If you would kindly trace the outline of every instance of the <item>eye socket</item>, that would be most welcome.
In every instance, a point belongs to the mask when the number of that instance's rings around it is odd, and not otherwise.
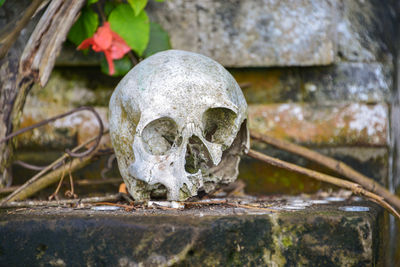
[[[232,110],[225,108],[211,108],[204,113],[202,118],[203,122],[204,130],[203,135],[207,141],[220,144],[224,144],[228,138],[233,135],[235,130],[236,130],[234,126],[234,122],[237,116]]]
[[[178,136],[178,127],[176,123],[172,119],[167,117],[163,117],[158,119],[151,122],[143,129],[142,134],[142,138],[146,151],[154,155],[164,155],[170,150],[173,145],[179,146],[182,141]]]

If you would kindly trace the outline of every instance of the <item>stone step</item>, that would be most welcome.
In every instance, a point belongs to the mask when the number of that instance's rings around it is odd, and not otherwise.
[[[375,63],[351,63],[341,62],[331,66],[318,67],[262,68],[230,69],[230,71],[239,84],[243,85],[243,91],[246,99],[249,104],[282,103],[287,102],[301,102],[314,103],[318,105],[324,104],[349,103],[355,102],[372,103],[391,102],[392,78],[393,72],[391,64]]]
[[[362,173],[371,177],[383,185],[388,186],[389,156],[387,146],[388,111],[386,104],[369,105],[365,104],[340,104],[333,106],[316,107],[311,104],[265,104],[265,105],[249,105],[250,128],[259,132],[310,146],[324,154],[341,160]],[[28,151],[58,150],[59,151],[85,141],[98,133],[98,124],[94,116],[89,111],[83,111],[17,137],[18,148],[16,154],[19,159],[39,165],[46,165],[57,158],[50,158],[41,153],[29,153]],[[322,188],[333,188],[303,175],[284,170],[244,157],[240,165],[239,179],[243,180],[247,186],[246,192],[254,194],[288,194],[311,193],[315,192]],[[25,127],[54,115],[67,111],[71,108],[28,104],[21,120],[21,127]],[[270,147],[258,142],[252,142],[252,147],[267,154],[293,163],[336,176],[337,174],[302,158]],[[87,176],[99,178],[108,159],[104,159],[100,165],[89,166],[83,173]],[[24,170],[18,166],[14,166],[14,173],[22,182],[33,174]],[[103,107],[95,108],[100,113],[107,129],[107,108]],[[111,147],[109,136],[102,138],[103,147]],[[114,177],[119,175],[114,163]],[[81,179],[88,179],[82,175],[74,174]]]
[[[242,87],[247,102],[251,104],[257,104],[291,102],[310,102],[315,103],[360,102],[369,103],[390,102],[392,93],[393,66],[389,63],[355,63],[341,62],[331,66],[317,67],[258,68],[238,68],[228,69]],[[43,88],[36,87],[31,91],[30,96],[60,104],[76,106],[85,105],[92,105],[107,106],[112,92],[122,77],[110,77],[101,73],[97,67],[60,67],[54,69],[47,85]]]
[[[315,146],[334,146],[347,145],[370,146],[385,146],[387,143],[389,114],[387,104],[380,104],[370,105],[357,103],[349,104],[339,104],[332,106],[317,106],[310,104],[302,104],[295,103],[289,104],[249,105],[249,120],[250,130],[252,130],[278,138],[290,140],[296,143],[300,143]]]
[[[256,68],[235,68],[229,70],[237,81],[243,88],[243,92],[248,103],[253,104],[296,102],[307,102],[319,104],[328,104],[360,102],[367,103],[373,103],[390,102],[392,93],[393,66],[389,63],[356,63],[341,62],[331,66],[318,67]],[[58,67],[52,72],[49,82],[44,89],[35,87],[29,97],[35,97],[39,100],[47,100],[48,102],[74,106],[89,105],[107,106],[112,92],[121,78],[110,77],[101,73],[97,67],[62,67]],[[86,62],[91,60],[83,58]]]
[[[298,143],[313,146],[361,146],[386,147],[388,139],[388,108],[386,104],[380,104],[370,105],[358,103],[352,104],[341,104],[325,106],[316,106],[309,104],[283,103],[285,104],[249,105],[249,126],[252,130],[278,138],[289,140]],[[21,146],[37,146],[62,147],[68,144],[77,137],[78,142],[82,142],[98,133],[98,123],[92,113],[86,110],[56,121],[46,126],[21,135],[17,139]],[[37,105],[30,102],[25,108],[21,120],[20,127],[26,127],[50,117],[70,110],[71,108],[61,106]],[[108,126],[107,107],[97,107],[96,109],[102,118],[107,129]]]
[[[299,0],[294,2],[286,0],[258,1],[218,0],[213,1],[189,2],[178,0],[171,0],[163,3],[155,3],[150,0],[146,9],[152,21],[158,22],[169,33],[171,44],[174,49],[179,49],[201,53],[216,60],[225,66],[233,67],[302,66],[327,65],[343,61],[360,62],[391,62],[391,51],[396,34],[396,1],[390,0],[341,1],[337,0]],[[62,53],[58,60],[59,65],[70,66],[99,64],[99,56],[93,56],[88,59],[75,52],[75,46],[67,48],[68,52]]]
[[[295,195],[303,193],[314,193],[322,189],[328,190],[332,189],[337,190],[337,188],[300,174],[283,169],[271,166],[262,162],[244,156],[240,162],[238,179],[244,182],[245,186],[244,190],[246,193],[260,195],[269,195],[284,194]],[[388,153],[386,149],[382,148],[364,148],[343,147],[339,148],[333,148],[317,149],[322,153],[333,157],[346,163],[355,169],[372,178],[384,186],[388,186]],[[90,195],[96,192],[113,193],[118,191],[118,185],[122,183],[122,179],[114,183],[105,183],[102,185],[79,184],[81,180],[101,181],[105,182],[109,179],[120,177],[116,161],[114,161],[111,169],[107,169],[109,156],[103,156],[93,163],[79,171],[73,173],[75,184],[75,190],[80,197]],[[62,151],[17,151],[16,160],[20,160],[41,166],[46,166],[62,155]],[[339,175],[314,163],[292,154],[275,149],[269,148],[261,151],[271,156],[294,163],[301,166],[335,176]],[[23,184],[28,178],[33,176],[37,172],[25,169],[18,165],[13,165],[14,184]],[[44,191],[35,196],[45,200],[55,189],[56,185],[52,185]],[[69,182],[65,180],[65,191],[70,187]]]
[[[314,193],[322,189],[329,190],[337,188],[300,174],[266,164],[248,157],[243,156],[239,166],[239,174],[238,179],[242,181],[246,185],[244,189],[246,193],[260,195],[269,195],[284,194],[295,195],[303,193]],[[355,169],[372,178],[384,186],[388,185],[389,170],[388,163],[388,152],[386,148],[366,148],[340,147],[338,148],[319,148],[317,151],[343,161]],[[118,191],[118,186],[122,181],[100,185],[87,185],[79,184],[80,180],[104,181],[120,177],[116,161],[114,161],[111,170],[107,168],[109,156],[103,156],[93,163],[79,171],[73,173],[75,183],[75,189],[80,197],[90,195],[94,192],[114,193]],[[338,174],[300,157],[277,149],[269,148],[259,150],[268,155],[314,170],[335,176],[338,176]],[[47,165],[62,155],[62,151],[57,151],[17,151],[16,160],[20,160],[41,166]],[[25,169],[17,165],[13,165],[14,184],[21,184],[25,182],[28,177],[32,177],[36,172]],[[56,185],[52,185],[44,191],[35,196],[44,199],[52,194],[55,189]],[[65,180],[65,191],[70,187],[69,182]]]
[[[387,144],[389,112],[387,103],[391,97],[391,66],[378,63],[339,63],[329,67],[295,68],[232,69],[232,74],[243,87],[244,94],[250,105],[250,124],[252,128],[283,138],[311,145],[340,145],[384,146]],[[120,78],[115,78],[100,74],[97,68],[59,68],[54,70],[46,88],[34,88],[29,95],[21,122],[21,126],[27,126],[42,119],[64,112],[77,106],[90,105],[106,107],[112,93]],[[48,146],[55,149],[57,143],[69,142],[69,136],[74,136],[79,123],[89,120],[88,115],[78,115],[56,122],[56,130],[46,126],[21,139],[20,143],[23,147],[28,143]],[[106,109],[98,110],[106,119]],[[71,126],[76,129],[66,129]]]
[[[91,207],[83,204],[78,208],[61,207],[5,209],[0,210],[0,266],[40,266],[44,265],[61,266],[158,266],[162,265],[187,266],[381,266],[384,262],[382,242],[386,232],[382,230],[383,212],[375,204],[355,198],[348,200],[333,198],[325,198],[317,201],[298,198],[290,198],[285,200],[262,201],[252,199],[260,206],[271,204],[268,208],[277,210],[273,213],[261,208],[248,208],[219,205],[197,207],[180,210],[158,210],[140,209],[128,212],[121,209],[109,212],[110,206]],[[241,205],[255,205],[244,199]]]

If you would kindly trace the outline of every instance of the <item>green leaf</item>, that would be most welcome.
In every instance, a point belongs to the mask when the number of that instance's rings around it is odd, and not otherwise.
[[[87,2],[87,6],[88,6],[97,2],[99,1],[97,0],[88,0]]]
[[[92,36],[95,32],[97,28],[99,23],[98,19],[98,15],[94,11],[89,8],[86,7],[82,9],[81,14],[77,21],[75,23],[71,28],[68,34],[68,40],[72,41],[77,46],[82,43],[82,41]]]
[[[157,2],[164,2],[166,0],[154,0]]]
[[[112,76],[122,76],[126,74],[133,66],[132,62],[131,61],[128,56],[126,56],[121,59],[117,60],[114,60],[114,64],[115,72]],[[101,62],[101,71],[106,74],[109,75],[109,70],[107,62],[105,58],[105,56],[103,56]]]
[[[127,0],[130,5],[134,11],[135,15],[136,16],[144,9],[147,4],[148,0]]]
[[[148,57],[158,52],[170,49],[171,47],[168,33],[162,28],[159,24],[151,22],[150,25],[150,39],[147,47],[143,54],[145,56],[143,57]]]
[[[5,0],[0,0],[0,8],[5,2]]]
[[[150,28],[149,19],[144,9],[138,16],[134,16],[134,12],[131,7],[127,4],[120,4],[112,11],[109,17],[109,21],[111,26],[111,29],[122,37],[127,43],[131,48],[134,51],[141,57],[147,46],[149,39]]]

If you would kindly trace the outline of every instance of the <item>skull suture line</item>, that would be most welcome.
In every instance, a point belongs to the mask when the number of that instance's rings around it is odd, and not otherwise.
[[[201,192],[209,193],[224,185],[236,180],[241,153],[249,148],[247,124],[247,104],[240,88],[234,79],[220,64],[209,58],[195,53],[175,50],[171,50],[155,54],[139,63],[123,78],[115,90],[110,101],[110,132],[120,171],[130,193],[137,201],[154,197],[172,200],[184,200]]]

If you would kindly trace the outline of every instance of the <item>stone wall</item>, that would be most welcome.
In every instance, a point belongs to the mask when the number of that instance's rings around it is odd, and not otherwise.
[[[225,65],[242,87],[249,106],[249,120],[251,129],[310,147],[345,162],[354,168],[393,190],[400,186],[400,111],[398,57],[400,47],[398,42],[400,5],[397,0],[245,0],[205,0],[201,1],[167,0],[162,3],[150,2],[147,10],[151,18],[161,24],[170,33],[172,48],[203,53]],[[99,74],[99,56],[83,57],[66,44],[48,85],[43,89],[35,88],[28,98],[20,127],[27,126],[48,117],[82,105],[94,105],[106,121],[108,100],[119,79]],[[240,167],[240,178],[247,184],[246,191],[253,194],[294,194],[314,192],[327,186],[307,177],[266,165],[244,157]],[[18,140],[19,149],[31,150],[45,147],[49,149],[59,150],[79,142],[98,131],[94,117],[88,113],[81,113],[20,136]],[[309,161],[279,150],[254,142],[253,147],[271,155],[317,170],[335,174]],[[396,235],[392,232],[391,236],[395,241]]]
[[[173,48],[194,51],[207,55],[226,65],[242,87],[249,106],[250,127],[255,130],[312,147],[342,160],[388,187],[400,183],[397,178],[390,179],[392,132],[390,117],[394,92],[394,67],[396,2],[371,0],[357,1],[343,0],[255,1],[189,1],[171,0],[160,3],[150,2],[147,11],[152,19],[159,22],[169,32]],[[22,126],[26,126],[34,122],[77,106],[86,105],[97,105],[105,118],[109,96],[119,79],[106,77],[95,68],[78,69],[70,66],[96,65],[99,58],[91,56],[82,58],[81,54],[71,53],[71,47],[67,45],[58,62],[65,67],[55,70],[47,87],[43,89],[34,89],[28,99]],[[315,190],[318,186],[307,186],[315,183],[304,177],[286,179],[297,175],[246,160],[241,167],[241,178],[248,181],[250,193],[254,188],[259,193],[291,192],[300,193],[309,188]],[[54,124],[59,130],[55,131],[49,126],[20,137],[19,145],[44,145],[55,148],[71,144],[72,137],[82,140],[79,136],[87,128],[93,129],[88,133],[95,132],[95,122],[88,123],[90,115],[79,114]],[[277,150],[254,143],[255,147],[305,166],[316,168],[312,163]],[[90,126],[82,127],[82,122]]]
[[[149,9],[152,18],[162,24],[171,34],[171,43],[174,48],[199,52],[215,59],[228,67],[233,67],[232,72],[239,83],[247,85],[244,92],[250,105],[250,127],[256,130],[313,147],[328,148],[327,153],[342,159],[347,159],[349,164],[358,167],[367,162],[379,162],[369,174],[386,186],[395,182],[388,180],[390,155],[390,149],[383,153],[390,145],[389,120],[393,94],[394,69],[393,64],[396,30],[396,1],[305,0],[299,1],[266,1],[260,0],[248,1],[215,1],[167,1],[161,5],[153,3]],[[255,69],[235,69],[244,67],[264,67]],[[267,190],[269,182],[262,186]],[[332,152],[339,147],[341,152]],[[367,174],[368,170],[358,169]],[[367,157],[365,148],[369,148]]]
[[[389,6],[390,1],[369,0],[365,1],[339,0],[301,0],[297,1],[265,0],[242,1],[238,0],[217,0],[193,1],[176,0],[163,2],[162,4],[154,3],[150,6],[151,17],[162,24],[171,33],[171,43],[174,48],[199,52],[215,59],[226,66],[232,67],[267,66],[303,66],[326,65],[340,62],[344,60],[356,62],[374,62],[379,61],[388,56],[389,45],[383,36],[394,34],[395,27],[390,20],[394,10]]]

